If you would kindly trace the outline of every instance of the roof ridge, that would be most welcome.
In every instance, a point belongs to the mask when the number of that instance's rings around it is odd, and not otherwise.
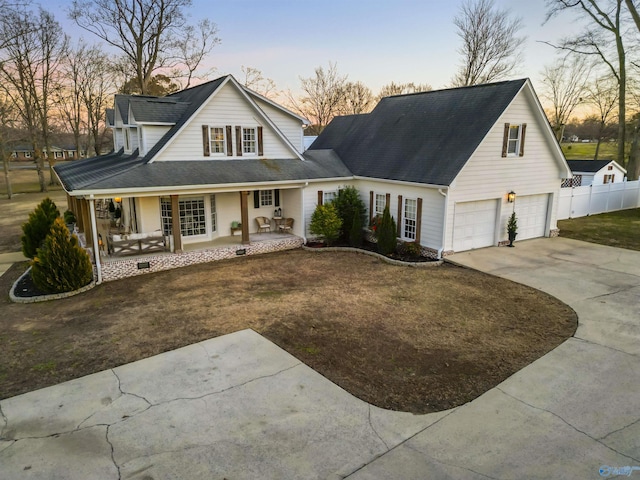
[[[411,96],[429,94],[433,94],[441,92],[447,92],[459,90],[487,87],[509,84],[510,83],[525,82],[530,79],[527,77],[518,79],[501,81],[499,82],[492,82],[480,84],[463,86],[453,87],[449,87],[435,90],[431,90],[420,92],[416,92],[401,94],[390,95],[382,98],[393,98]]]

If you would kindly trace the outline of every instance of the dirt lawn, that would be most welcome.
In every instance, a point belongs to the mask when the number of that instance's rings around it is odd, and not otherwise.
[[[451,408],[473,399],[566,340],[576,329],[577,316],[569,307],[544,293],[504,280],[451,265],[422,269],[392,266],[365,255],[340,252],[315,253],[298,250],[216,262],[102,284],[86,293],[63,300],[27,305],[10,303],[6,292],[24,269],[26,264],[15,265],[0,278],[0,289],[5,293],[0,302],[0,399],[133,361],[202,340],[251,327],[357,397],[383,408],[423,413]]]

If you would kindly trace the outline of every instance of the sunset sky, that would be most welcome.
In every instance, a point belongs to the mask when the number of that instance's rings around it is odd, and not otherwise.
[[[215,76],[231,73],[240,78],[242,65],[256,68],[275,81],[278,89],[298,89],[300,77],[312,76],[315,66],[327,66],[329,62],[337,62],[338,71],[353,81],[361,80],[377,94],[381,86],[392,81],[401,82],[430,83],[435,89],[448,86],[460,60],[457,50],[461,44],[452,21],[460,6],[458,1],[400,0],[326,0],[314,2],[295,0],[229,0],[222,2],[207,0],[194,0],[189,13],[192,19],[209,18],[218,25],[221,44],[214,48],[209,61],[216,69]],[[538,41],[555,41],[571,32],[568,25],[575,25],[566,14],[545,24],[545,2],[541,0],[496,0],[497,7],[510,9],[513,14],[522,18],[524,26],[522,33],[528,37],[524,50],[525,64],[515,77],[530,77],[539,91],[539,72],[556,57],[556,50]],[[66,14],[71,0],[54,0],[44,6],[53,11],[67,33],[76,39],[81,35],[91,42],[98,40],[69,21]]]

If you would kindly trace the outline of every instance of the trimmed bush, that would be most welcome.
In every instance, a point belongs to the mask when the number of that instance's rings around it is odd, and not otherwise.
[[[349,235],[349,244],[354,247],[361,247],[363,243],[363,231],[362,218],[356,213],[353,217],[351,224],[351,227]]]
[[[28,221],[22,227],[24,235],[21,238],[23,254],[28,258],[33,259],[37,253],[37,249],[41,247],[46,238],[49,233],[56,218],[60,217],[60,212],[53,201],[47,197],[29,215]]]
[[[327,204],[317,206],[312,215],[309,229],[312,234],[321,236],[328,245],[334,243],[339,237],[342,225],[342,222],[337,213],[335,206],[331,202]]]
[[[339,238],[343,241],[348,242],[350,245],[355,246],[350,240],[352,227],[355,214],[360,218],[360,225],[363,225],[366,214],[366,208],[364,203],[360,198],[358,190],[354,186],[348,185],[340,188],[337,195],[332,201],[342,222]]]
[[[73,211],[69,210],[66,210],[63,215],[64,220],[66,224],[72,224],[76,223],[76,217]]]
[[[76,290],[90,283],[93,278],[93,270],[90,259],[86,251],[80,247],[77,236],[70,234],[62,218],[58,218],[54,222],[49,234],[33,260],[31,274],[34,283],[40,290],[51,293],[61,293]]]
[[[388,206],[386,206],[383,213],[382,219],[377,230],[377,237],[378,241],[377,244],[378,252],[383,255],[388,255],[394,253],[397,245],[396,228],[396,224],[394,219],[391,215]]]

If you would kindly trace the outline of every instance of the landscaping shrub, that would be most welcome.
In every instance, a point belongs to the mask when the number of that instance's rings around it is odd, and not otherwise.
[[[64,220],[66,224],[72,224],[76,223],[76,217],[73,211],[69,210],[66,210],[63,215]]]
[[[342,222],[333,203],[330,202],[326,204],[317,206],[312,215],[309,229],[312,234],[321,236],[327,244],[332,244],[339,238]]]
[[[87,252],[80,247],[77,236],[70,234],[62,218],[58,218],[54,222],[49,234],[46,238],[42,247],[38,249],[37,254],[33,260],[31,274],[34,283],[40,290],[51,293],[61,293],[76,290],[90,283],[93,277],[93,269]]]
[[[378,240],[377,244],[378,252],[384,255],[388,255],[394,252],[397,246],[396,229],[396,224],[394,219],[391,215],[387,205],[384,210],[383,215],[377,230],[377,238]]]
[[[417,242],[400,242],[397,248],[397,252],[402,256],[407,257],[417,257],[421,256],[422,252],[421,247]]]
[[[353,246],[357,246],[350,242],[351,236],[351,231],[355,214],[359,217],[360,224],[362,227],[366,214],[366,208],[364,203],[360,198],[358,190],[354,187],[349,185],[340,188],[337,195],[332,201],[342,222],[339,238]]]
[[[363,243],[363,232],[362,217],[355,213],[354,214],[351,225],[349,236],[349,244],[354,247],[361,247]]]
[[[37,253],[37,249],[41,247],[50,231],[53,224],[56,218],[60,217],[60,213],[56,205],[51,199],[47,197],[29,214],[28,221],[22,227],[24,235],[21,238],[23,254],[28,258],[34,258]]]

